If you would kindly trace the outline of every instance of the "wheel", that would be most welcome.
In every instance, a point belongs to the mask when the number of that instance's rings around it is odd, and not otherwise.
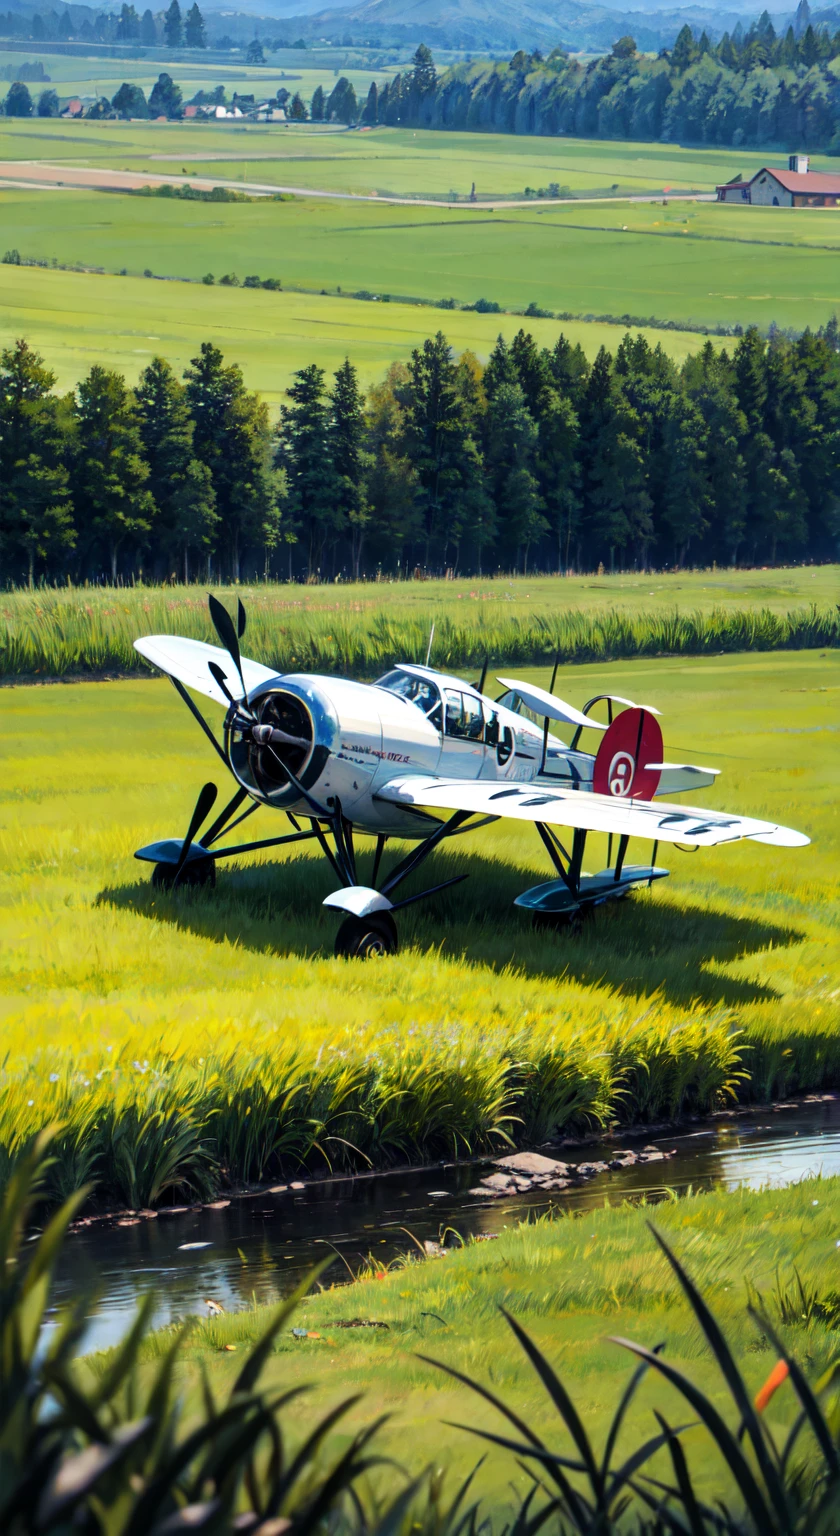
[[[575,909],[570,912],[534,912],[532,919],[532,926],[538,932],[550,932],[558,934],[564,933],[576,936],[580,934],[584,924],[592,915],[589,906]]]
[[[334,953],[337,957],[366,959],[380,957],[396,953],[398,949],[397,929],[393,919],[388,912],[378,912],[364,918],[350,917],[343,922],[336,937]]]
[[[178,883],[178,889],[184,887],[215,886],[215,859],[199,858],[187,862],[182,870]],[[152,876],[152,887],[167,891],[173,890],[175,878],[175,865],[159,863],[154,866]]]

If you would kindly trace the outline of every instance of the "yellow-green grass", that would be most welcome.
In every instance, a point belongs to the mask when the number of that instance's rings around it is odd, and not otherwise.
[[[265,1385],[314,1384],[300,1411],[299,1434],[324,1411],[356,1391],[365,1395],[352,1411],[345,1433],[384,1412],[391,1414],[380,1446],[416,1473],[429,1463],[448,1468],[453,1486],[485,1450],[475,1438],[447,1427],[453,1423],[505,1433],[503,1419],[473,1392],[417,1358],[424,1354],[447,1364],[508,1402],[560,1455],[574,1454],[570,1440],[498,1310],[502,1304],[523,1324],[558,1372],[577,1406],[587,1433],[599,1448],[635,1361],[609,1339],[619,1335],[650,1347],[665,1343],[665,1358],[707,1393],[730,1423],[734,1414],[721,1375],[670,1270],[645,1225],[651,1219],[696,1279],[721,1323],[752,1393],[765,1381],[776,1359],[769,1342],[745,1315],[748,1282],[763,1294],[775,1325],[774,1291],[793,1285],[795,1265],[809,1293],[824,1297],[837,1290],[837,1237],[840,1230],[840,1180],[810,1180],[783,1191],[710,1193],[646,1208],[624,1206],[523,1225],[509,1224],[502,1207],[493,1211],[498,1240],[453,1248],[444,1260],[416,1263],[311,1297],[291,1322],[321,1336],[299,1341],[284,1331],[266,1368]],[[242,1312],[195,1324],[187,1345],[181,1381],[187,1394],[197,1393],[202,1366],[219,1392],[230,1383],[247,1347],[269,1325],[270,1307],[250,1307],[246,1266],[242,1269]],[[619,1451],[624,1455],[655,1431],[654,1407],[676,1425],[697,1420],[673,1390],[651,1371],[624,1427]],[[779,1329],[812,1380],[837,1356],[837,1333],[817,1320]],[[726,1472],[701,1430],[694,1428],[684,1441],[697,1482],[706,1494],[723,1492]],[[510,1498],[509,1482],[524,1488],[512,1457],[492,1448],[478,1478],[481,1492],[496,1507]],[[789,1383],[773,1397],[765,1418],[777,1434],[790,1425],[798,1405]],[[387,1322],[388,1330],[340,1330],[335,1323],[359,1317]],[[172,1335],[153,1335],[143,1350],[148,1361],[159,1355]],[[90,1357],[83,1368],[99,1376],[110,1357]]]
[[[147,1204],[158,1188],[152,1168],[136,1183],[118,1166],[117,1143],[132,1125],[165,1110],[167,1146],[183,1130],[183,1170],[204,1188],[218,1182],[220,1161],[237,1177],[262,1177],[286,1161],[355,1160],[354,1146],[375,1162],[492,1144],[501,1132],[538,1141],[585,1116],[648,1120],[713,1103],[745,1071],[739,1091],[755,1098],[840,1083],[837,963],[838,654],[830,651],[684,660],[649,660],[562,670],[557,691],[577,704],[606,688],[660,707],[669,759],[712,763],[725,771],[700,802],[783,821],[814,839],[806,849],[783,851],[743,843],[686,857],[667,849],[673,879],[598,915],[580,934],[535,932],[511,906],[514,896],[550,873],[533,831],[504,821],[453,846],[424,876],[471,875],[462,886],[400,915],[401,953],[377,966],[332,959],[335,921],[320,904],[335,880],[320,857],[268,852],[220,872],[216,892],[160,894],[131,855],[143,843],[184,830],[198,786],[219,767],[186,711],[162,680],[10,689],[3,693],[5,762],[2,783],[2,1015],[6,1074],[0,1143],[7,1146],[47,1119],[67,1122],[63,1167],[87,1174],[84,1149],[96,1151],[95,1175],[130,1204]],[[247,825],[252,837],[272,835],[280,819],[261,809]],[[604,839],[592,838],[586,867],[603,867]],[[547,684],[547,669],[528,674]]]
[[[538,188],[554,181],[576,192],[658,193],[665,187],[710,193],[718,183],[781,160],[779,155],[765,150],[687,148],[683,145],[384,128],[365,133],[353,131],[325,134],[319,124],[302,126],[68,122],[0,119],[0,159],[57,159],[130,168],[158,164],[157,155],[173,155],[188,167],[213,154],[237,156],[267,179],[295,179],[300,186],[366,193],[374,191],[402,196],[447,196],[452,188],[467,197],[474,180],[479,197],[523,196],[526,185]],[[815,155],[811,158],[814,169],[832,169],[831,157]],[[282,68],[298,70],[285,54]],[[143,78],[151,72],[143,63]]]
[[[510,340],[524,323],[541,346],[552,346],[561,332],[593,358],[602,344],[614,352],[626,328],[612,325],[523,319],[516,316],[437,311],[421,305],[383,304],[312,293],[278,293],[52,271],[0,264],[0,344],[7,346],[20,335],[42,353],[62,389],[72,389],[94,363],[121,370],[132,384],[154,355],[164,355],[180,373],[207,339],[220,347],[228,360],[241,365],[249,387],[260,391],[276,412],[294,371],[314,362],[331,372],[350,355],[365,386],[380,379],[391,362],[406,360],[412,349],[443,328],[457,354],[469,348],[486,361],[500,332]],[[642,331],[654,347],[659,342],[678,363],[701,347],[704,338],[697,333],[646,329]],[[248,268],[273,264],[259,247],[249,252]],[[107,215],[110,203],[103,197],[103,212]]]
[[[840,567],[830,565],[754,571],[718,570],[523,578],[500,574],[454,580],[372,582],[315,586],[259,583],[246,589],[221,589],[228,603],[242,590],[249,613],[248,648],[254,659],[281,670],[348,671],[373,676],[396,657],[423,660],[432,623],[435,627],[435,659],[441,667],[480,666],[486,654],[499,663],[538,663],[559,656],[566,661],[607,661],[639,655],[706,654],[747,650],[804,649],[840,643],[836,600],[840,586]],[[173,584],[165,587],[19,589],[0,598],[0,676],[23,678],[146,671],[132,644],[139,632],[178,632],[196,639],[216,641],[202,590]]]
[[[674,207],[497,209],[493,212],[300,198],[281,202],[262,199],[244,204],[204,204],[84,190],[32,190],[0,188],[4,248],[16,248],[25,259],[100,266],[109,271],[200,279],[207,273],[275,277],[291,288],[367,293],[436,302],[450,297],[465,305],[485,297],[508,309],[539,308],[578,316],[629,315],[691,326],[748,325],[820,326],[840,307],[837,267],[840,226],[829,211],[735,209],[697,204]],[[269,183],[259,165],[184,165],[190,173]],[[388,321],[366,312],[360,323],[377,329]],[[192,300],[204,310],[206,294]]]

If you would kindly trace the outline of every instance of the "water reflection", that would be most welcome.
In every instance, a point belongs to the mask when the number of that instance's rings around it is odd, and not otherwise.
[[[763,1111],[674,1136],[645,1138],[646,1143],[678,1152],[672,1160],[605,1174],[561,1195],[536,1192],[497,1202],[480,1201],[466,1193],[479,1176],[475,1166],[441,1165],[427,1172],[331,1180],[306,1193],[263,1194],[232,1202],[225,1208],[192,1210],[124,1227],[85,1229],[72,1235],[64,1247],[56,1288],[57,1302],[81,1295],[90,1298],[85,1350],[105,1347],[119,1340],[141,1296],[151,1289],[157,1298],[153,1322],[158,1326],[190,1313],[206,1314],[208,1298],[228,1311],[280,1298],[332,1247],[337,1251],[327,1277],[336,1282],[370,1256],[383,1263],[412,1247],[411,1233],[422,1243],[449,1224],[464,1235],[499,1231],[552,1204],[576,1209],[639,1196],[657,1197],[667,1189],[784,1186],[805,1178],[840,1173],[840,1100]],[[560,1153],[568,1161],[591,1161],[615,1156],[616,1143]]]

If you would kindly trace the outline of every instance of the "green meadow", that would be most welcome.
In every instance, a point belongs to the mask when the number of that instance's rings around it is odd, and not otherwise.
[[[270,1177],[278,1168],[426,1157],[498,1145],[507,1137],[538,1142],[572,1124],[654,1119],[711,1106],[733,1092],[756,1099],[840,1083],[837,983],[837,650],[591,664],[561,669],[556,690],[577,705],[606,688],[661,708],[667,755],[724,769],[700,802],[783,821],[808,833],[811,846],[785,852],[741,844],[688,856],[668,850],[672,879],[596,916],[579,934],[537,932],[511,908],[514,896],[546,876],[546,859],[532,829],[505,822],[457,843],[436,862],[434,875],[469,874],[464,885],[400,916],[401,953],[376,967],[332,958],[335,922],[320,903],[335,882],[322,858],[273,850],[220,870],[216,891],[161,894],[132,856],[137,846],[185,828],[199,786],[218,765],[187,712],[162,679],[7,689],[3,697],[5,762],[2,784],[2,1021],[5,1053],[0,1142],[10,1147],[46,1121],[66,1125],[59,1161],[64,1181],[92,1177],[111,1198],[148,1206],[175,1182],[206,1192],[220,1185],[222,1165],[235,1177]],[[255,838],[272,835],[278,819],[260,809],[249,824]],[[605,864],[605,839],[591,839],[587,867]],[[125,1162],[125,1138],[134,1136],[144,1155]],[[546,686],[549,669],[526,672]]]
[[[628,315],[690,326],[820,326],[840,307],[840,282],[837,275],[840,228],[829,211],[737,209],[700,204],[515,208],[473,211],[448,205],[439,209],[307,198],[239,204],[207,204],[84,190],[26,190],[0,186],[0,214],[5,249],[16,248],[24,259],[101,267],[111,273],[199,279],[208,273],[279,278],[288,289],[345,296],[360,292],[434,304],[448,298],[467,305],[486,298],[511,311],[529,306],[576,316]],[[2,305],[27,291],[25,275],[3,273]],[[189,173],[234,178],[237,165],[184,165]],[[376,332],[394,322],[367,309],[360,324]],[[204,294],[177,300],[213,315],[213,300]],[[247,173],[268,185],[264,170],[249,164]],[[263,311],[272,315],[274,298],[263,301]],[[157,294],[151,303],[166,308],[167,300]],[[242,330],[249,326],[248,312],[241,313]]]
[[[836,1357],[836,1331],[816,1314],[780,1321],[779,1298],[793,1299],[795,1265],[812,1302],[836,1294],[837,1238],[840,1221],[840,1180],[810,1180],[783,1191],[714,1193],[639,1208],[625,1205],[518,1225],[506,1221],[503,1205],[494,1210],[497,1241],[452,1245],[445,1259],[413,1263],[410,1238],[406,1238],[407,1262],[383,1273],[373,1253],[363,1281],[310,1296],[289,1322],[314,1336],[299,1340],[285,1327],[266,1366],[265,1385],[285,1389],[306,1383],[310,1388],[299,1409],[299,1433],[354,1392],[364,1394],[340,1429],[344,1438],[381,1413],[389,1414],[380,1448],[416,1474],[429,1464],[446,1469],[451,1497],[459,1480],[488,1451],[476,1486],[498,1514],[527,1485],[511,1454],[482,1444],[469,1430],[511,1434],[498,1410],[427,1361],[439,1361],[488,1389],[520,1415],[553,1452],[569,1456],[574,1445],[498,1309],[506,1306],[547,1357],[570,1394],[588,1436],[599,1451],[635,1361],[610,1338],[619,1336],[650,1347],[663,1343],[668,1363],[687,1374],[731,1424],[733,1410],[721,1374],[672,1273],[645,1225],[651,1219],[700,1286],[730,1342],[751,1394],[766,1380],[777,1358],[767,1338],[745,1314],[749,1285],[761,1295],[772,1322],[813,1381]],[[220,1396],[231,1385],[246,1350],[265,1330],[273,1309],[247,1306],[247,1268],[243,1268],[243,1311],[192,1325],[181,1370],[182,1389],[195,1396],[203,1368]],[[700,1495],[721,1494],[727,1486],[726,1467],[674,1389],[650,1371],[625,1423],[619,1443],[620,1458],[656,1431],[654,1409],[674,1424],[695,1421],[683,1442]],[[770,1431],[783,1434],[795,1417],[798,1402],[787,1382],[764,1413]],[[173,1335],[168,1331],[150,1337],[142,1351],[147,1362],[159,1360]],[[84,1379],[101,1379],[113,1356],[89,1357]],[[358,1317],[387,1323],[387,1329],[344,1329],[337,1325]],[[646,1470],[666,1478],[671,1465],[665,1457]]]
[[[313,362],[333,372],[349,355],[364,386],[379,380],[392,362],[405,361],[413,348],[442,328],[457,354],[470,348],[485,362],[501,332],[509,341],[524,324],[541,346],[552,347],[561,332],[593,359],[601,345],[614,352],[627,328],[613,325],[555,321],[459,311],[443,312],[421,305],[372,303],[334,294],[257,291],[106,275],[74,273],[0,264],[0,344],[6,346],[21,335],[43,355],[62,389],[72,389],[94,363],[121,370],[132,384],[154,355],[163,355],[180,373],[196,354],[201,342],[209,339],[242,368],[249,388],[259,390],[276,415],[294,371]],[[659,342],[678,363],[704,344],[698,333],[640,328],[653,347]],[[275,257],[247,251],[248,266],[272,267],[276,260]],[[0,215],[8,194],[0,192]],[[102,198],[103,212],[109,213],[109,200]]]
[[[780,160],[773,152],[684,147],[680,145],[386,128],[366,132],[313,125],[75,122],[0,119],[0,160],[63,161],[128,169],[163,169],[160,156],[193,171],[219,160],[233,165],[236,173],[254,180],[287,181],[310,189],[415,197],[468,196],[473,180],[479,197],[522,197],[526,186],[538,188],[554,181],[577,194],[661,194],[664,190],[710,193],[717,183]],[[235,72],[206,70],[204,88],[219,80],[232,93],[223,77]],[[813,156],[813,168],[831,170],[834,162],[827,156]],[[248,90],[273,77],[260,71],[259,80],[249,77]],[[146,64],[139,83],[154,77]],[[285,54],[284,69],[299,71]]]

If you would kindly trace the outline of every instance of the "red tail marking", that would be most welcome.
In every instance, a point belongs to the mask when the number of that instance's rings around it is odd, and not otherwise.
[[[595,792],[622,798],[652,799],[658,787],[660,776],[659,770],[646,767],[649,762],[662,762],[663,748],[662,734],[656,717],[642,708],[628,708],[618,715],[601,740],[594,767],[593,786]]]

